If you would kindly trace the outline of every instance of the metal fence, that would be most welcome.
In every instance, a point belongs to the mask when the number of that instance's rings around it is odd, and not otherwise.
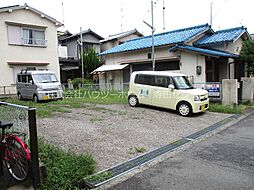
[[[127,91],[129,87],[129,83],[114,84],[110,83],[94,83],[90,84],[79,84],[77,88],[76,86],[76,89],[82,89],[94,91]],[[64,83],[63,86],[64,90],[69,90],[74,89],[74,86],[71,84]]]
[[[0,97],[10,97],[16,94],[16,85],[13,85],[9,86],[0,86]]]
[[[40,183],[39,163],[38,156],[38,147],[37,136],[36,115],[36,110],[37,109],[19,105],[3,102],[0,101],[0,121],[4,122],[5,123],[13,123],[13,127],[9,131],[14,133],[14,132],[18,134],[22,140],[28,144],[31,152],[31,175],[33,182],[34,187],[36,188]],[[4,171],[3,170],[2,161],[0,159],[0,171]],[[3,155],[3,151],[0,151],[1,156]]]

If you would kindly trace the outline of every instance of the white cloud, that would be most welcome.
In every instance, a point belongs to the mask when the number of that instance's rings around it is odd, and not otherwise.
[[[111,34],[117,33],[121,31],[121,14],[123,15],[122,20],[123,30],[130,30],[136,28],[148,36],[151,32],[150,28],[145,25],[142,21],[145,20],[149,23],[151,23],[151,11],[150,13],[151,4],[151,0],[69,0],[64,0],[64,12],[66,29],[74,33],[79,32],[80,28],[86,29],[90,28],[101,36],[106,37]],[[181,0],[173,1],[165,0],[166,7],[165,11],[166,31],[186,27],[208,23],[210,22],[210,6],[211,0]],[[254,27],[252,5],[250,0],[213,0],[213,29],[215,30],[245,25],[250,33],[254,33]],[[26,2],[31,6],[53,17],[62,22],[62,0],[9,0],[0,0],[0,7],[4,6],[18,4],[23,4]],[[156,32],[162,32],[163,25],[162,22],[162,0],[153,0],[157,2],[154,8],[154,20]],[[123,10],[121,13],[121,2],[123,3]]]

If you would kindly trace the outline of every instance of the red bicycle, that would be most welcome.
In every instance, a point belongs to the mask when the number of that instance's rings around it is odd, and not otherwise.
[[[5,133],[5,129],[8,128],[8,129],[12,127],[14,123],[7,123],[5,124],[0,121],[0,128],[2,129],[2,133],[0,137],[0,151],[2,151],[2,157],[6,168],[9,173],[15,180],[20,181],[20,182],[25,180],[28,176],[30,168],[30,163],[31,159],[30,152],[27,145],[18,135],[11,133]]]

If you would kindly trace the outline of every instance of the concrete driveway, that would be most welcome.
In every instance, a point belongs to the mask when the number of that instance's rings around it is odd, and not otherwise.
[[[187,190],[194,189],[192,190],[203,189],[209,190],[220,189],[254,189],[254,112],[251,115],[237,123],[231,127],[198,144],[174,157],[167,160],[129,179],[124,182],[113,187],[109,190],[165,190],[172,189]]]

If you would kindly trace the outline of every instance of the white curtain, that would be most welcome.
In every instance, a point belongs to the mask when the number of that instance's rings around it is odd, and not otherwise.
[[[30,43],[29,43],[30,39],[29,36],[30,38],[29,33],[29,29],[23,29],[23,43],[26,44],[32,44]]]
[[[45,32],[43,31],[34,30],[33,34],[34,40],[34,44],[37,45],[45,45]]]

